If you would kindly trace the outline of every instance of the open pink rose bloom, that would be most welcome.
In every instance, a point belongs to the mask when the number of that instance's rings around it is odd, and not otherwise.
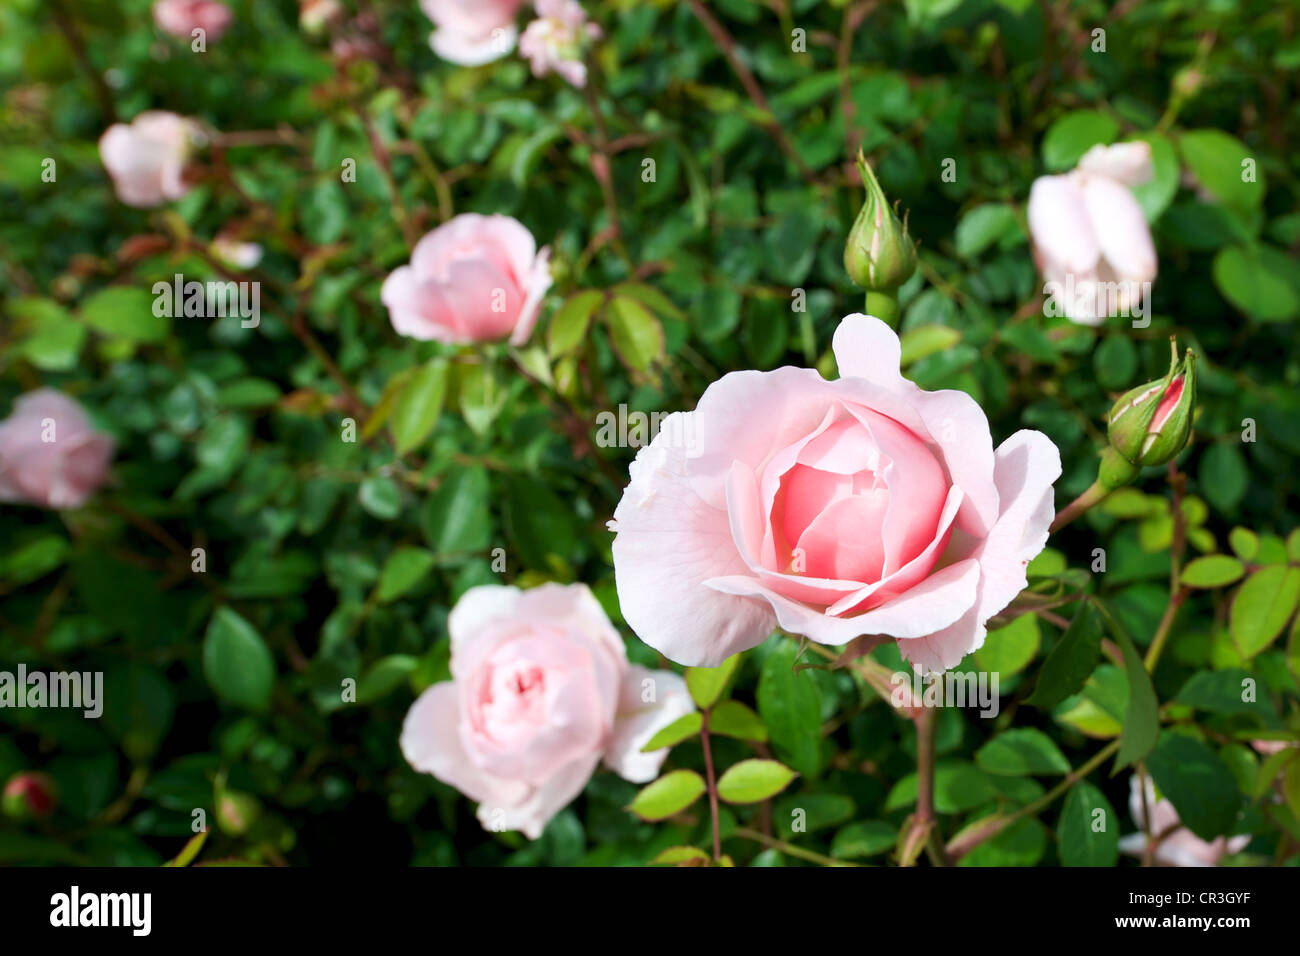
[[[409,265],[401,266],[388,275],[380,291],[395,331],[411,338],[460,344],[508,338],[514,344],[525,343],[536,323],[543,297],[551,283],[548,248],[538,251],[533,236],[522,224],[509,216],[468,214],[459,215],[425,235],[414,247]]]
[[[900,375],[900,339],[883,321],[859,314],[845,317],[833,338],[841,379],[827,382],[815,370],[800,368],[733,372],[707,387],[694,412],[671,414],[631,466],[631,480],[610,524],[619,600],[626,620],[641,639],[677,663],[710,667],[765,640],[776,626],[823,644],[840,645],[862,635],[892,636],[913,666],[925,671],[950,668],[983,643],[988,619],[1006,606],[1027,584],[1026,567],[1045,545],[1054,510],[1052,485],[1061,472],[1057,447],[1039,431],[1020,430],[994,450],[986,415],[963,391],[924,391]]]
[[[95,430],[86,414],[76,401],[52,389],[43,388],[25,394],[16,400],[10,417],[0,422],[0,502],[18,502],[56,509],[77,508],[84,504],[105,480],[115,445],[111,436]]]
[[[486,829],[519,830],[535,840],[548,820],[581,792],[602,759],[611,769],[635,783],[653,780],[668,751],[640,752],[656,731],[694,709],[683,679],[670,671],[650,671],[628,663],[623,641],[586,585],[547,584],[525,591],[503,585],[470,588],[449,615],[452,680],[429,687],[414,703],[405,720],[400,741],[405,758],[417,770],[429,773],[480,803],[478,815]]]

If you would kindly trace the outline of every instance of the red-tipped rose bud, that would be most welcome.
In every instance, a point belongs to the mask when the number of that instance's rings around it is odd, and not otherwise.
[[[1195,354],[1189,350],[1179,361],[1176,343],[1171,340],[1171,366],[1165,377],[1133,389],[1116,402],[1108,416],[1108,432],[1111,446],[1124,460],[1137,467],[1153,466],[1167,463],[1183,449],[1191,433],[1196,394],[1195,381]]]
[[[48,817],[58,804],[54,783],[48,775],[36,772],[18,772],[6,783],[0,801],[5,815],[16,820],[36,819]]]

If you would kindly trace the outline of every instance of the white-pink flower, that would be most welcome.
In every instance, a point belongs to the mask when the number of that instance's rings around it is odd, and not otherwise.
[[[1037,262],[1046,281],[1047,292],[1065,315],[1079,324],[1100,325],[1108,315],[1128,314],[1139,305],[1145,290],[1157,275],[1157,258],[1146,218],[1130,187],[1148,181],[1153,173],[1150,144],[1139,141],[1108,146],[1098,145],[1089,150],[1071,173],[1040,177],[1032,185],[1028,207],[1028,220]]]
[[[137,207],[150,207],[181,198],[190,189],[184,177],[187,162],[199,133],[199,127],[194,121],[166,111],[146,111],[136,116],[130,124],[114,123],[98,141],[101,159],[112,180],[119,199],[125,204]]]
[[[640,752],[655,732],[693,709],[684,680],[676,674],[628,665],[624,644],[587,586],[548,584],[525,591],[506,586],[481,586],[468,590],[449,615],[452,680],[429,687],[414,703],[404,722],[399,745],[413,769],[431,774],[479,803],[478,816],[486,829],[519,830],[535,840],[548,821],[581,792],[602,759],[610,768],[632,782],[647,782],[656,776],[668,751]]]
[[[521,55],[529,60],[533,74],[540,77],[549,72],[557,73],[572,85],[580,88],[585,86],[587,70],[583,58],[588,41],[601,37],[601,30],[596,24],[588,22],[583,8],[577,0],[536,0],[535,7],[538,18],[527,25],[519,43]]]
[[[195,29],[203,29],[207,41],[217,41],[233,21],[233,14],[226,5],[216,0],[157,0],[153,8],[154,19],[158,27],[168,33],[181,38],[190,39]]]
[[[671,414],[631,465],[631,480],[610,524],[618,594],[624,617],[641,639],[678,663],[709,667],[762,642],[777,626],[820,643],[839,646],[861,635],[892,635],[904,656],[923,672],[951,667],[984,642],[987,621],[1026,587],[1026,564],[1043,549],[1054,513],[1052,484],[1060,474],[1059,450],[1039,431],[1019,430],[994,451],[986,416],[971,396],[959,391],[924,391],[900,375],[900,339],[883,321],[855,314],[843,320],[832,342],[842,378],[829,382],[809,368],[732,372],[706,388],[694,412]]]
[[[110,436],[94,430],[82,407],[72,399],[52,389],[43,388],[25,394],[16,400],[10,417],[0,422],[0,501],[25,503],[56,509],[79,508],[104,481],[114,449],[114,441]]]
[[[461,65],[479,65],[499,59],[514,49],[518,34],[514,21],[523,0],[420,0],[420,7],[437,28],[430,36],[430,46],[441,59]]]
[[[410,264],[396,269],[384,282],[380,295],[396,332],[413,338],[460,344],[509,338],[513,344],[525,343],[536,323],[542,299],[551,283],[548,247],[538,251],[532,234],[511,216],[462,214],[425,235],[413,250]]]
[[[1147,845],[1146,832],[1159,839],[1153,858],[1156,863],[1182,867],[1200,867],[1217,866],[1223,856],[1240,852],[1250,843],[1251,836],[1219,837],[1209,842],[1201,839],[1180,823],[1180,818],[1172,803],[1166,798],[1156,799],[1154,785],[1150,777],[1146,778],[1146,806],[1150,808],[1151,817],[1149,827],[1146,821],[1142,789],[1136,774],[1131,777],[1130,811],[1141,832],[1121,837],[1119,845],[1122,852],[1141,858],[1145,856]]]

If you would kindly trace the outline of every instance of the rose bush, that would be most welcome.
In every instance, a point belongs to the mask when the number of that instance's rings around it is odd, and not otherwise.
[[[1300,310],[1294,24],[1275,3],[1037,4],[1005,0],[888,3],[597,2],[15,0],[0,9],[0,547],[0,864],[129,865],[212,861],[364,869],[414,865],[1294,865],[1300,845],[1300,546],[1294,476],[1300,429],[1293,350]],[[101,716],[47,699],[18,676],[102,675]]]

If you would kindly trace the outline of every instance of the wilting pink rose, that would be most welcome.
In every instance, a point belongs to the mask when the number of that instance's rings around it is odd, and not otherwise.
[[[194,142],[200,133],[196,122],[163,110],[140,113],[130,124],[113,124],[98,141],[101,158],[112,180],[119,199],[129,206],[150,207],[181,198],[190,189],[184,180],[185,168]]]
[[[1053,513],[1052,483],[1060,474],[1059,451],[1039,431],[1018,431],[994,451],[986,416],[971,396],[959,391],[926,392],[900,375],[900,344],[895,332],[876,318],[853,314],[842,321],[832,343],[842,378],[827,382],[814,370],[794,367],[729,373],[706,389],[694,412],[671,414],[631,465],[631,479],[611,523],[618,595],[625,619],[641,639],[680,664],[709,667],[762,642],[777,626],[824,644],[839,645],[863,635],[893,636],[904,656],[922,671],[950,668],[983,643],[987,622],[1026,586],[1026,565],[1044,547]]]
[[[82,408],[73,400],[54,390],[42,388],[17,398],[10,417],[0,422],[0,501],[21,502],[57,509],[80,507],[104,481],[114,447],[112,437],[94,430]]]
[[[1143,141],[1108,146],[1095,145],[1069,174],[1039,177],[1032,186],[1028,207],[1028,221],[1038,264],[1047,282],[1048,292],[1065,315],[1079,324],[1098,325],[1110,314],[1128,314],[1141,303],[1145,285],[1156,279],[1157,259],[1145,214],[1129,187],[1148,181],[1152,174],[1151,147]]]
[[[393,271],[382,285],[381,296],[395,331],[413,338],[459,344],[508,338],[514,345],[526,342],[536,322],[542,298],[551,284],[548,247],[538,252],[533,236],[520,222],[505,215],[461,214],[423,237],[413,251],[410,264]]]
[[[1154,786],[1150,778],[1146,778],[1146,804],[1151,810],[1150,827],[1146,825],[1141,785],[1136,774],[1131,777],[1130,811],[1141,832],[1121,837],[1119,845],[1123,852],[1140,858],[1145,856],[1147,845],[1146,831],[1159,840],[1153,858],[1156,863],[1172,866],[1189,867],[1217,866],[1223,856],[1240,852],[1250,843],[1251,836],[1219,837],[1210,842],[1204,841],[1180,823],[1179,815],[1169,799],[1156,799]],[[1164,836],[1173,826],[1178,828]]]
[[[553,71],[576,87],[584,87],[586,82],[586,67],[583,58],[587,41],[601,37],[600,27],[587,21],[585,12],[578,0],[536,0],[535,7],[538,18],[527,25],[519,43],[521,55],[529,60],[533,74],[539,77]]]
[[[416,770],[428,772],[479,803],[478,815],[486,829],[520,829],[530,838],[538,838],[548,820],[582,791],[600,761],[634,783],[654,779],[667,751],[639,752],[655,732],[693,709],[684,681],[678,674],[629,666],[622,641],[587,586],[547,584],[527,591],[505,586],[480,586],[465,592],[449,616],[452,680],[429,687],[415,702],[404,721],[400,742],[405,757]]]
[[[500,58],[514,49],[518,33],[514,21],[523,0],[420,0],[420,7],[437,28],[430,36],[430,44],[435,53],[441,58],[460,65],[480,65]]]
[[[189,39],[195,29],[204,29],[207,40],[216,41],[232,23],[233,15],[226,5],[215,0],[157,0],[153,8],[155,22],[160,29],[175,36]]]

